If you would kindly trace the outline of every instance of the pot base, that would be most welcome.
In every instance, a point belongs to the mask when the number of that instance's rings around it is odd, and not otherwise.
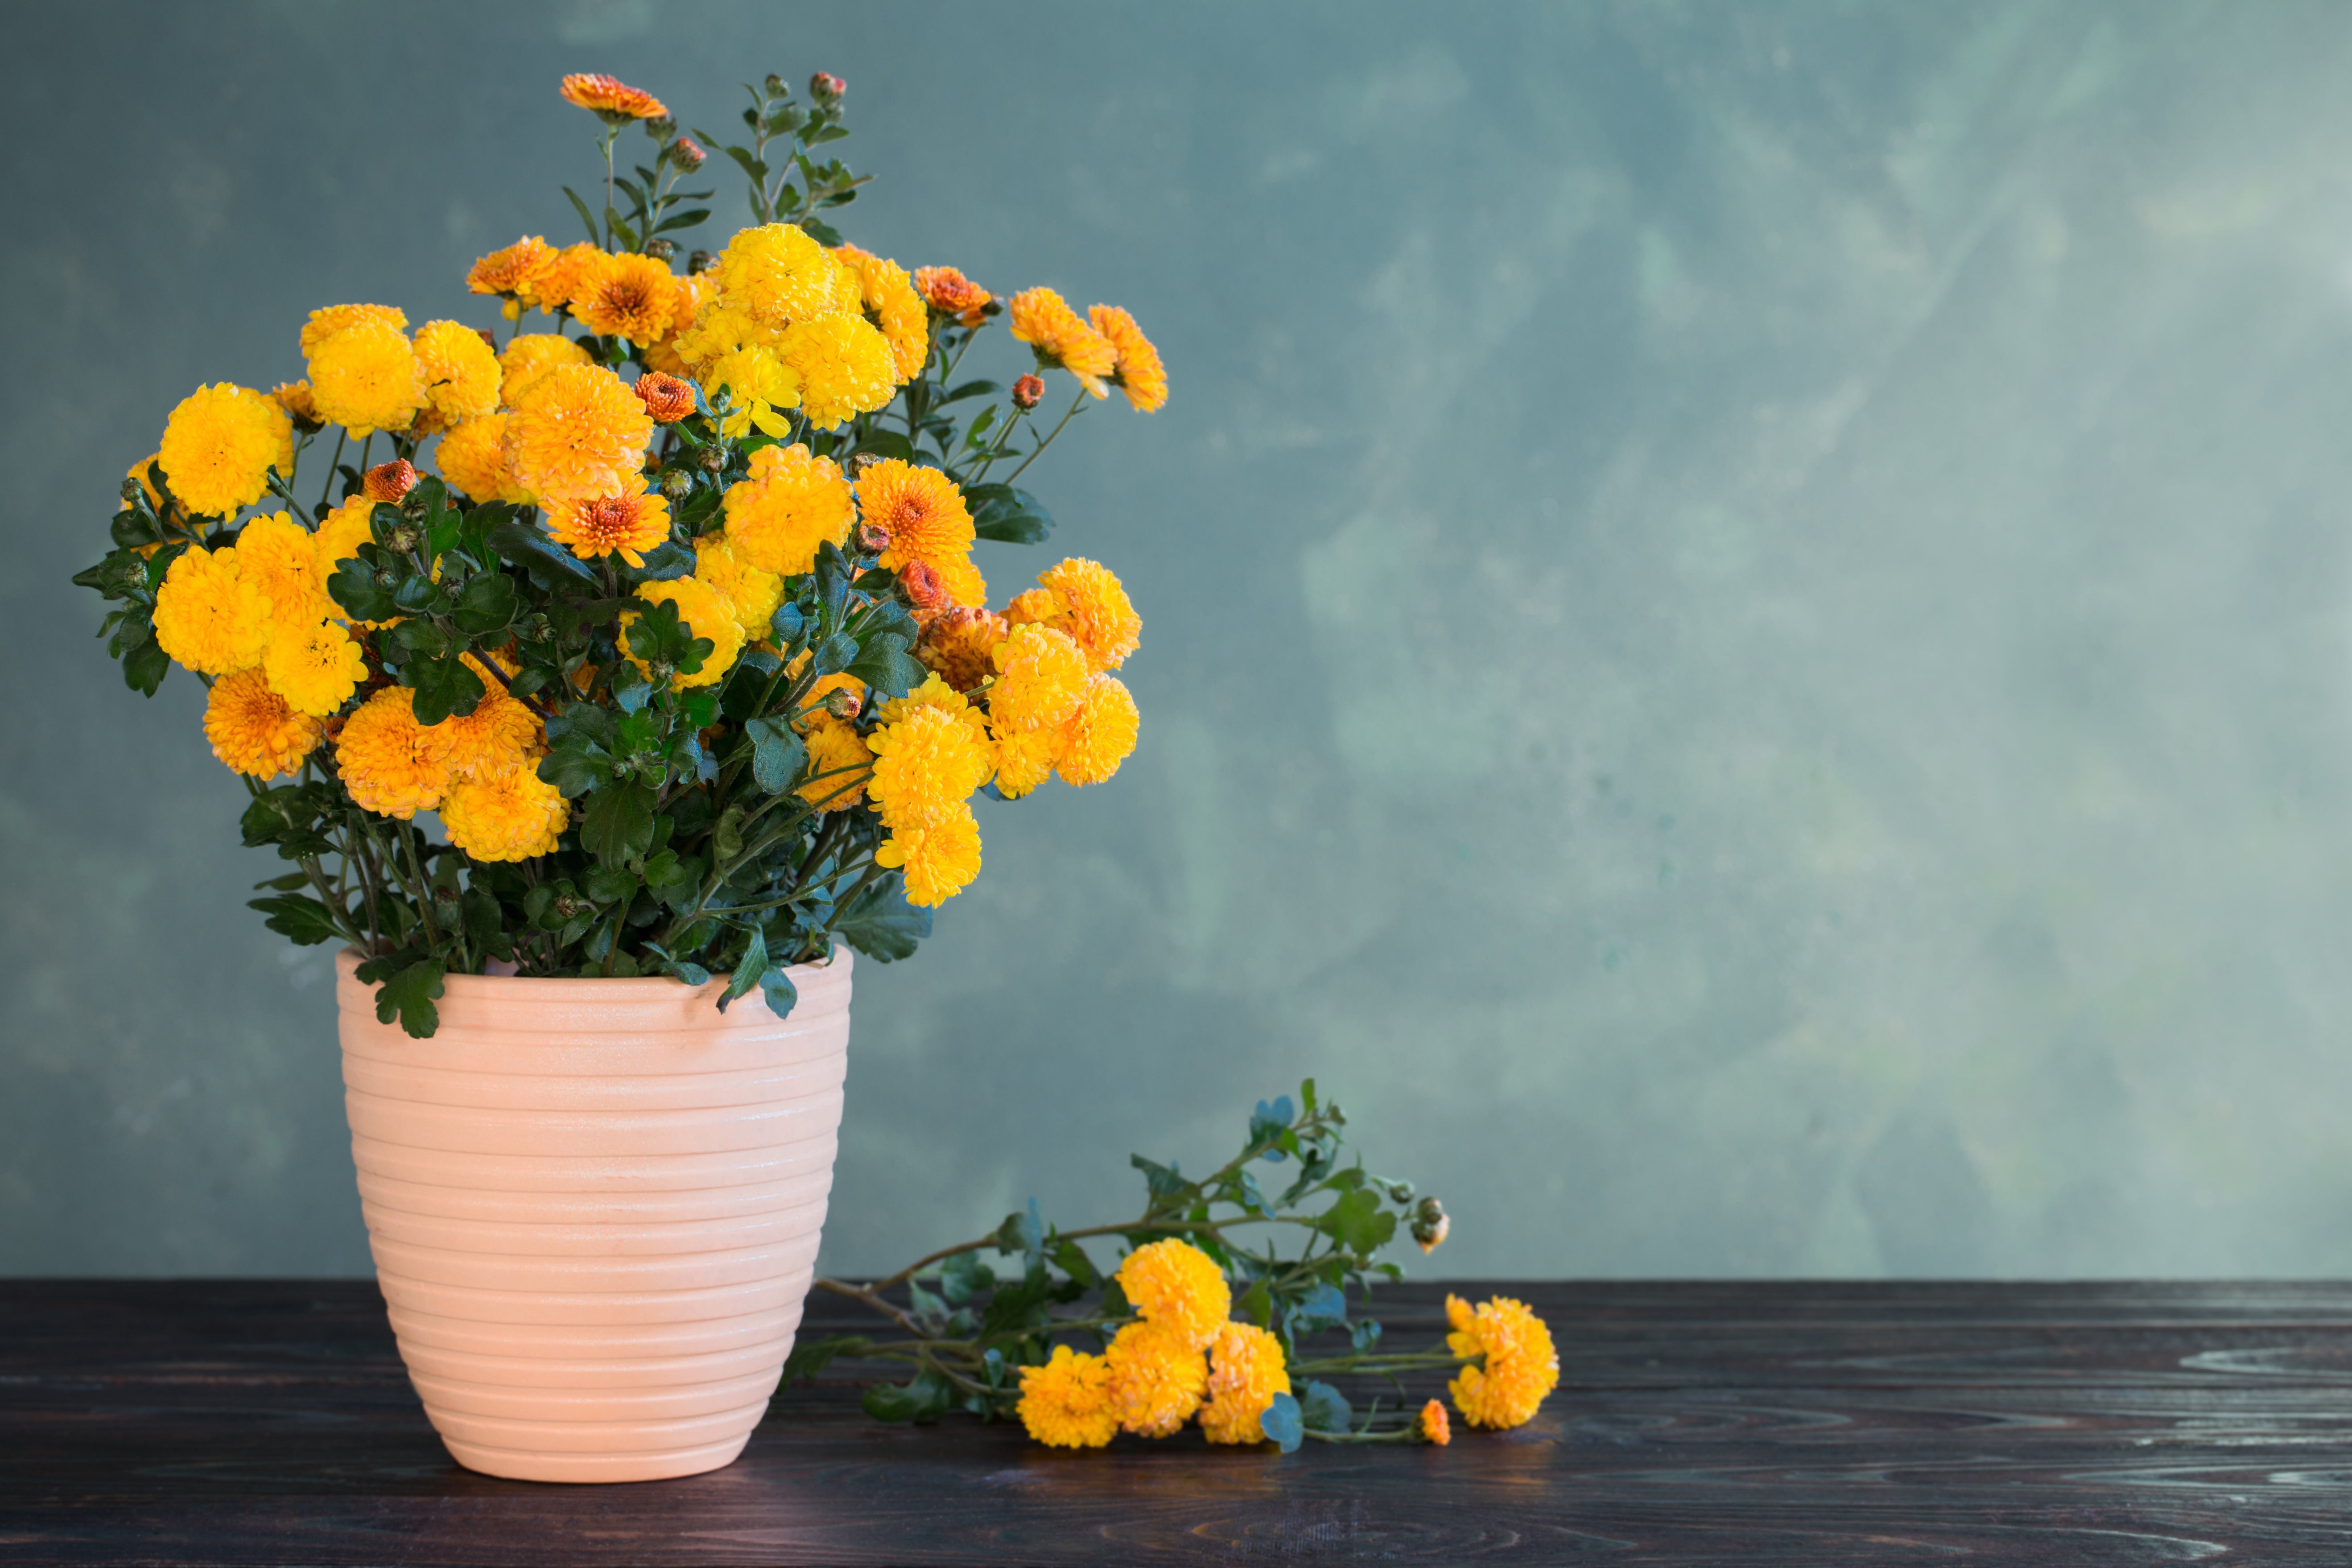
[[[749,1433],[728,1440],[692,1447],[645,1453],[579,1454],[535,1452],[487,1447],[444,1438],[444,1444],[457,1462],[469,1470],[501,1479],[549,1483],[604,1484],[679,1479],[723,1468],[739,1458],[748,1441]]]

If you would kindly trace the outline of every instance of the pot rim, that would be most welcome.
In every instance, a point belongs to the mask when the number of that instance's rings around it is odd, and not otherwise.
[[[518,984],[538,986],[568,988],[576,994],[618,1000],[632,998],[648,999],[672,988],[689,993],[704,990],[671,975],[617,977],[534,976],[447,973],[443,976],[443,985],[457,993],[502,988]],[[806,963],[785,966],[785,974],[795,978],[846,972],[855,960],[845,944],[835,943],[825,963]],[[362,959],[356,949],[345,944],[335,955],[339,975],[352,975]],[[714,971],[709,984],[723,986],[730,975]]]

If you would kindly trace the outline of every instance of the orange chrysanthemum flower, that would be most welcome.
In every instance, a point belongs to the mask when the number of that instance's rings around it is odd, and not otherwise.
[[[577,293],[608,259],[607,253],[596,245],[583,240],[561,249],[526,279],[518,296],[520,303],[552,314],[570,306]]]
[[[467,284],[470,292],[515,300],[530,279],[546,268],[557,255],[557,249],[537,236],[529,236],[477,260],[467,273]]]
[[[650,93],[626,85],[617,79],[603,73],[573,73],[562,78],[561,95],[566,101],[592,111],[612,122],[670,118],[667,107]]]
[[[405,459],[396,459],[370,468],[363,475],[362,493],[372,501],[399,502],[418,481],[418,474],[413,465]]]
[[[364,324],[381,325],[404,333],[407,331],[407,318],[398,308],[367,304],[348,304],[319,308],[310,313],[299,339],[299,348],[307,358],[325,340],[353,326]]]
[[[1420,1414],[1418,1426],[1422,1436],[1425,1441],[1435,1446],[1447,1446],[1451,1439],[1450,1420],[1443,1405],[1434,1398],[1426,1402]]]
[[[1031,1438],[1046,1446],[1080,1448],[1108,1447],[1118,1432],[1118,1418],[1109,1409],[1108,1394],[1108,1371],[1101,1357],[1075,1352],[1068,1345],[1056,1345],[1045,1365],[1020,1368],[1021,1398],[1017,1413]]]
[[[667,500],[656,490],[631,492],[551,503],[548,513],[550,535],[583,560],[593,561],[608,553],[617,553],[632,566],[644,566],[644,552],[656,548],[668,538],[671,522]]]
[[[1112,342],[1079,315],[1053,289],[1039,287],[1022,291],[1010,300],[1011,331],[1014,339],[1030,344],[1048,361],[1070,372],[1094,397],[1108,396],[1107,378],[1116,368],[1118,352]]]
[[[883,333],[891,350],[897,379],[902,384],[914,378],[921,370],[930,353],[926,303],[899,263],[844,244],[833,253],[857,276],[863,310]]]
[[[576,342],[558,333],[522,333],[512,337],[499,357],[501,369],[500,403],[509,409],[517,406],[534,384],[557,364],[588,364],[592,363],[585,350]]]
[[[641,480],[644,451],[654,426],[645,406],[618,377],[600,366],[558,363],[529,388],[509,417],[505,434],[506,457],[513,482],[543,505],[625,492]]]
[[[386,687],[376,691],[344,724],[334,744],[336,767],[347,791],[362,809],[408,821],[417,811],[437,808],[451,782],[443,739],[416,722],[413,710],[414,692],[405,687]]]
[[[247,668],[219,678],[209,693],[204,722],[205,734],[216,757],[234,771],[264,780],[298,772],[324,732],[320,721],[296,710],[270,689],[259,668]]]
[[[958,268],[948,267],[929,267],[917,269],[911,277],[915,287],[930,308],[943,315],[954,317],[962,327],[978,327],[984,319],[984,309],[995,297],[987,289],[969,280]]]
[[[624,254],[605,257],[580,280],[568,300],[571,312],[593,332],[625,338],[637,344],[646,344],[670,334],[674,327],[677,280],[665,261],[643,255]]]
[[[691,415],[696,410],[696,394],[691,384],[677,377],[656,372],[648,372],[639,376],[633,389],[656,424],[672,424]]]
[[[438,810],[451,844],[477,861],[520,861],[553,852],[571,817],[571,805],[557,787],[540,779],[534,766],[523,760],[453,784]]]
[[[499,500],[521,503],[530,500],[514,483],[505,458],[505,432],[510,415],[502,412],[469,421],[442,434],[434,459],[442,478],[478,503]]]
[[[938,574],[950,597],[957,604],[975,606],[985,600],[985,584],[969,558],[975,535],[970,510],[959,486],[941,470],[889,458],[866,466],[856,483],[861,521],[888,531],[890,542],[877,562],[883,569],[898,570],[919,561]]]
[[[1097,304],[1089,311],[1090,325],[1112,343],[1117,353],[1115,379],[1134,408],[1146,413],[1157,411],[1167,402],[1168,387],[1164,367],[1157,351],[1128,311],[1118,307]]]
[[[937,616],[926,627],[915,651],[918,658],[960,691],[972,691],[993,673],[993,652],[1010,632],[1003,617],[982,608],[957,607]]]

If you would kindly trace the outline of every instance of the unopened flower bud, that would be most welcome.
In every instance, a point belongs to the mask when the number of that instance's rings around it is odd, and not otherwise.
[[[675,118],[667,116],[659,116],[640,121],[646,134],[656,142],[666,142],[675,134],[677,127]]]
[[[857,552],[862,554],[877,556],[889,548],[893,537],[890,530],[877,523],[862,522],[857,527],[855,542]]]
[[[486,345],[495,353],[498,347],[496,338],[493,332],[487,329],[477,329],[477,332]]]
[[[530,640],[537,642],[548,642],[554,635],[554,628],[551,620],[543,614],[535,614],[522,630],[522,635]]]
[[[707,153],[689,137],[680,136],[671,142],[665,151],[665,155],[673,165],[682,171],[690,173],[699,168],[706,160]]]
[[[1041,400],[1046,385],[1039,376],[1033,374],[1024,374],[1016,380],[1012,389],[1013,399],[1018,407],[1025,411],[1034,409]]]
[[[392,530],[387,542],[392,549],[400,552],[414,552],[423,542],[422,531],[410,523],[405,521]]]
[[[845,84],[842,79],[820,70],[812,77],[809,86],[810,94],[822,101],[838,100],[845,92]]]
[[[1450,1220],[1438,1199],[1432,1195],[1422,1199],[1412,1211],[1410,1222],[1410,1233],[1425,1254],[1433,1251],[1445,1240],[1450,1228]]]
[[[656,237],[647,241],[644,247],[644,254],[652,258],[667,261],[675,253],[676,247],[674,242],[666,237]]]
[[[764,79],[764,86],[767,95],[772,98],[782,98],[789,96],[789,89],[781,76],[775,73],[769,73]]]
[[[678,378],[656,372],[648,372],[639,376],[633,388],[653,419],[659,424],[672,424],[693,413],[696,407],[695,391],[691,384]]]
[[[698,459],[700,466],[709,472],[718,473],[725,468],[727,462],[727,454],[720,447],[713,446],[703,448]]]
[[[709,270],[716,265],[716,256],[706,249],[697,248],[689,253],[687,267],[688,275],[698,275]]]
[[[673,501],[682,500],[692,489],[694,481],[690,474],[681,469],[671,469],[663,475],[660,485],[663,493]]]
[[[834,718],[845,721],[856,718],[861,710],[862,704],[858,697],[845,688],[836,688],[827,693],[824,700],[824,710]]]
[[[400,502],[417,486],[419,477],[414,466],[406,459],[397,459],[368,468],[363,476],[363,492],[370,500],[379,502]]]
[[[936,614],[950,607],[950,596],[940,574],[928,562],[909,562],[899,572],[900,582],[919,616]]]
[[[135,556],[124,563],[121,571],[121,582],[124,587],[135,591],[148,586],[148,565],[145,558]]]
[[[433,895],[435,902],[438,905],[454,907],[458,903],[460,895],[457,889],[446,886],[439,886],[435,888]]]
[[[121,499],[126,507],[134,505],[142,499],[143,492],[142,488],[138,480],[126,478],[122,483],[121,490]]]

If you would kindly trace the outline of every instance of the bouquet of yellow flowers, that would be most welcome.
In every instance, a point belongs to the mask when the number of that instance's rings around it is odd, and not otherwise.
[[[603,75],[564,78],[562,96],[597,117],[604,180],[601,212],[567,187],[587,238],[562,247],[530,236],[475,263],[467,288],[498,305],[504,333],[366,303],[315,310],[299,334],[307,378],[266,393],[226,383],[199,388],[171,412],[156,452],[131,467],[107,557],[75,578],[116,604],[101,630],[130,686],[152,697],[175,662],[207,686],[206,737],[252,793],[242,835],[293,865],[253,905],[293,942],[351,943],[384,1020],[429,1036],[446,973],[730,978],[728,1000],[759,986],[780,1016],[793,1005],[788,965],[824,959],[835,936],[881,962],[907,956],[982,864],[971,797],[1108,780],[1136,744],[1138,708],[1116,673],[1138,647],[1140,620],[1117,576],[1092,559],[1065,559],[996,609],[971,554],[975,539],[1038,543],[1053,521],[1018,480],[1074,417],[1115,389],[1146,413],[1168,396],[1160,359],[1127,311],[1098,304],[1084,317],[1047,287],[1000,299],[949,267],[907,268],[847,243],[828,223],[865,183],[823,149],[845,137],[842,82],[820,72],[801,99],[774,76],[750,91],[747,145],[684,133],[655,97]],[[711,216],[694,183],[713,146],[747,176],[753,226],[681,258],[677,238]],[[1012,384],[957,376],[969,353],[1001,323],[1034,361]],[[1068,409],[1049,428],[1036,412],[1054,370],[1076,382]],[[658,150],[624,174],[615,142],[635,125]]]

